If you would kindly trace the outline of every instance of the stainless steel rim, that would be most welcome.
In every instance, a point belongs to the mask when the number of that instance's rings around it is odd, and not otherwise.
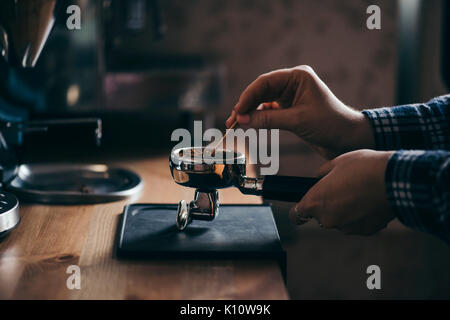
[[[183,171],[200,172],[210,172],[215,170],[215,164],[223,164],[219,162],[217,163],[206,163],[200,160],[196,160],[187,158],[180,157],[177,155],[181,152],[190,150],[195,149],[205,149],[201,147],[190,148],[192,147],[188,147],[186,148],[179,148],[172,151],[170,158],[170,163],[175,169]],[[229,160],[231,162],[228,163],[228,160],[223,163],[225,164],[243,164],[247,163],[245,157],[242,153],[236,152],[236,156]],[[225,151],[231,152],[228,150],[218,149],[217,151],[227,152]]]
[[[17,199],[13,194],[6,192],[0,190],[0,237],[3,236],[13,229],[18,225],[20,221],[19,208],[19,203]]]
[[[50,204],[89,204],[109,202],[128,198],[139,194],[142,189],[144,184],[141,178],[135,173],[127,169],[105,166],[107,165],[67,165],[34,165],[46,170],[63,171],[72,168],[81,168],[85,169],[94,168],[112,170],[117,170],[125,173],[130,180],[129,186],[124,190],[101,193],[84,193],[73,191],[59,191],[55,190],[49,191],[45,191],[37,189],[26,188],[16,184],[16,179],[20,179],[20,169],[19,172],[19,177],[15,179],[9,184],[6,187],[8,191],[12,192],[25,201]],[[21,168],[27,167],[27,165],[22,165]]]

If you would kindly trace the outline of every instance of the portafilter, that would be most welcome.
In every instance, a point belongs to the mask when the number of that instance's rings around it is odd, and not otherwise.
[[[298,202],[319,179],[318,178],[269,175],[255,178],[246,176],[246,158],[242,153],[226,150],[213,150],[201,147],[187,148],[179,148],[172,151],[169,161],[173,180],[180,185],[196,189],[193,201],[189,202],[181,200],[178,206],[176,223],[179,230],[184,230],[192,220],[204,220],[213,221],[219,212],[219,196],[216,190],[236,186],[243,194],[262,196],[267,199],[294,202]]]

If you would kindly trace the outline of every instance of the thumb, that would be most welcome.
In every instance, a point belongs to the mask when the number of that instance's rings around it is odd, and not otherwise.
[[[293,107],[288,109],[280,109],[258,110],[251,112],[247,114],[238,114],[237,119],[240,127],[247,128],[254,128],[258,129],[262,128],[269,129],[284,129],[289,130],[295,127],[298,120],[298,115],[297,111]]]

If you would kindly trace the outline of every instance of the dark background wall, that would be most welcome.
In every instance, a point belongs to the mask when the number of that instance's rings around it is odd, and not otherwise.
[[[260,74],[271,70],[305,64],[311,65],[337,95],[345,102],[358,108],[393,104],[395,95],[396,59],[396,1],[326,0],[284,0],[280,1],[262,0],[253,0],[211,1],[207,0],[179,1],[168,0],[161,3],[168,29],[166,38],[158,42],[150,42],[137,37],[130,46],[145,46],[149,53],[183,53],[188,54],[209,53],[220,58],[226,66],[228,90],[219,119],[223,120],[238,98],[242,90]],[[378,31],[369,31],[366,27],[366,7],[371,4],[378,4],[382,9],[382,29]]]

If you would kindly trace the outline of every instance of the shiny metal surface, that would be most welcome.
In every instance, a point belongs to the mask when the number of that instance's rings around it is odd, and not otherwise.
[[[61,2],[56,0],[4,0],[0,2],[0,20],[1,28],[0,33],[2,49],[0,53],[10,64],[22,67],[34,67],[46,42],[52,28],[55,22],[55,11]]]
[[[19,224],[20,220],[19,209],[19,203],[16,197],[12,194],[4,191],[0,191],[0,239],[6,235]]]
[[[217,161],[208,158],[204,159],[190,157],[191,150],[197,150],[201,153],[206,149],[199,147],[197,148],[181,148],[174,150],[171,154],[169,161],[170,170],[174,181],[179,184],[188,187],[207,190],[220,189],[234,186],[239,188],[242,193],[258,195],[262,192],[262,184],[265,178],[252,178],[246,176],[246,160],[244,155],[240,153],[227,150],[217,150],[217,152],[222,152],[229,157],[224,160]]]
[[[177,211],[177,217],[176,224],[178,229],[182,231],[194,220],[203,220],[212,221],[218,216],[219,212],[219,195],[217,190],[205,191],[200,191],[198,188],[195,192],[194,200],[189,203],[183,199],[179,203]]]
[[[183,231],[191,221],[191,219],[189,211],[189,205],[186,200],[181,200],[178,205],[177,214],[177,218],[176,223],[178,230]]]
[[[233,186],[238,187],[242,193],[258,195],[262,192],[262,186],[264,178],[252,178],[246,177],[246,160],[244,155],[240,153],[227,150],[215,150],[215,156],[211,156],[211,150],[199,147],[195,148],[181,148],[173,150],[170,156],[169,164],[173,180],[180,185],[188,187],[196,188],[194,200],[189,203],[183,200],[179,203],[177,215],[177,226],[180,231],[184,230],[188,224],[194,220],[213,220],[219,214],[219,198],[217,189],[227,188]]]
[[[31,202],[54,204],[81,204],[100,203],[121,200],[138,194],[143,187],[143,183],[140,177],[135,173],[129,170],[120,168],[113,168],[106,165],[82,165],[60,164],[35,164],[31,165],[20,165],[17,177],[6,188],[15,194],[21,199]]]
[[[218,215],[219,203],[219,195],[217,190],[201,191],[197,189],[194,196],[194,200],[190,202],[189,212],[192,218],[198,220],[206,220],[210,221],[215,219]]]
[[[214,159],[206,157],[205,159],[197,157],[191,157],[191,151],[197,152],[202,155],[206,148],[182,148],[174,150],[171,154],[169,163],[172,176],[174,181],[179,184],[184,186],[209,190],[226,188],[235,185],[239,176],[245,176],[246,169],[245,164],[245,156],[240,153],[226,150],[217,150],[218,157]],[[224,160],[219,155],[225,155]]]

